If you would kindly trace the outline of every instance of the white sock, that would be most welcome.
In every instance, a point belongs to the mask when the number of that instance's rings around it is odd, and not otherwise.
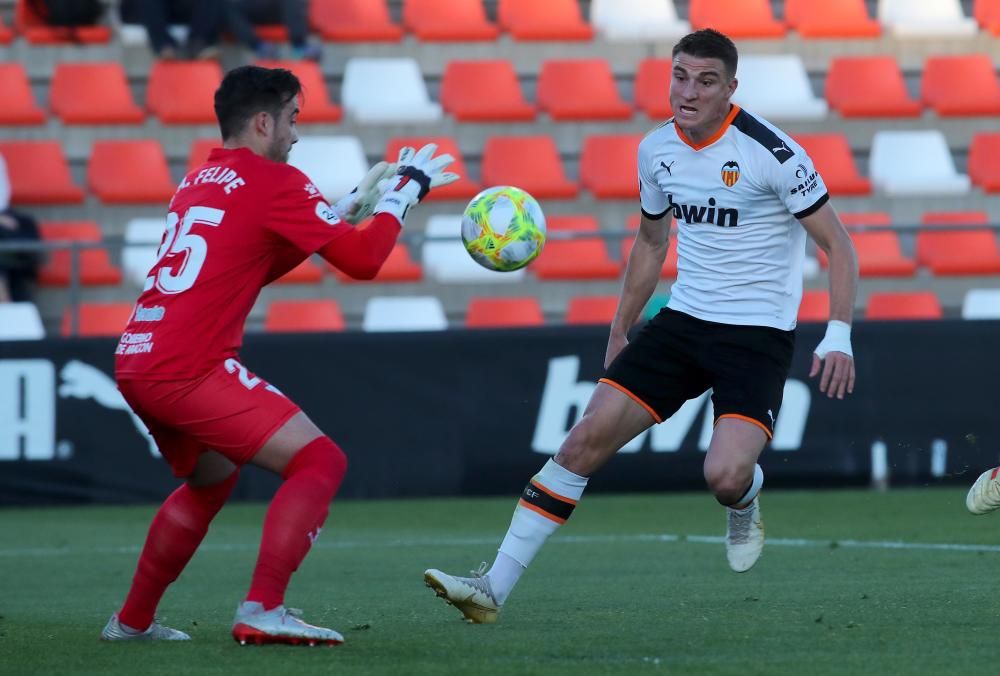
[[[757,496],[762,488],[764,477],[762,469],[759,464],[755,464],[754,472],[752,482],[749,488],[741,498],[729,508],[739,511],[749,508],[752,502]]]
[[[527,485],[515,509],[509,529],[499,549],[498,555],[489,572],[491,587],[499,603],[503,603],[524,570],[531,562],[544,543],[570,515],[586,487],[588,479],[567,470],[550,459]]]

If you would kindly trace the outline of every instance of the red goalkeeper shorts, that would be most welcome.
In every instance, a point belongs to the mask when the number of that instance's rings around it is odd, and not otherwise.
[[[147,426],[159,449],[177,477],[186,477],[193,473],[199,456],[206,450],[215,450],[239,466],[248,463],[272,435],[301,409],[266,381],[251,373],[235,359],[228,359],[205,375],[188,380],[155,381],[119,380],[118,386],[126,401]]]

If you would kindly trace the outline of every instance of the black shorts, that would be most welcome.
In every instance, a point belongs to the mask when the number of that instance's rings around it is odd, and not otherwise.
[[[640,330],[638,334],[610,365],[601,381],[623,391],[647,409],[658,423],[672,416],[687,400],[698,397],[711,387],[715,419],[730,417],[745,419],[762,427],[770,440],[782,400],[784,385],[790,368],[794,346],[794,332],[767,327],[734,325],[705,321],[665,307]]]

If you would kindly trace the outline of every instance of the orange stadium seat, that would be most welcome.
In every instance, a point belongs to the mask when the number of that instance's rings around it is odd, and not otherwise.
[[[513,185],[525,190],[538,199],[553,198],[571,198],[577,195],[577,185],[567,178],[558,150],[553,139],[547,136],[493,136],[486,139],[481,166],[481,180],[484,185]]]
[[[589,325],[593,324],[608,325],[613,321],[618,305],[619,297],[614,295],[607,296],[573,296],[569,301],[564,321],[570,325]]]
[[[585,138],[580,161],[580,177],[582,185],[600,199],[638,199],[638,175],[636,158],[639,144],[644,136],[637,135],[593,135]]]
[[[119,336],[127,325],[133,311],[134,305],[128,302],[82,302],[79,306],[79,313],[76,333],[72,333],[72,311],[70,307],[66,309],[63,316],[61,328],[61,335],[65,337],[75,335],[84,337]]]
[[[677,232],[676,220],[671,217],[669,248],[662,267],[660,275],[661,279],[676,279],[678,272],[678,258],[676,238]],[[627,265],[628,259],[635,242],[635,236],[626,236],[621,240],[620,245],[622,268]],[[635,214],[629,217],[627,224],[628,230],[637,231],[640,225],[640,214]]]
[[[342,113],[340,107],[331,100],[320,66],[314,62],[306,60],[257,60],[255,64],[269,68],[283,68],[292,72],[299,80],[302,86],[301,109],[298,116],[298,122],[310,123],[315,122],[333,123],[341,121]]]
[[[147,92],[147,108],[164,124],[216,124],[214,109],[214,94],[222,79],[222,69],[216,61],[161,61],[154,62],[150,71]]]
[[[223,146],[220,138],[198,138],[193,141],[190,148],[187,165],[185,171],[189,173],[203,165],[206,161],[212,149]]]
[[[104,25],[82,26],[72,28],[51,26],[47,25],[40,16],[36,13],[27,0],[17,0],[14,17],[14,24],[17,32],[24,36],[29,43],[51,45],[70,45],[106,43],[110,40],[111,34],[110,28]]]
[[[530,121],[536,118],[536,110],[534,106],[526,102],[517,74],[511,62],[506,60],[486,60],[482,61],[451,61],[446,65],[442,80],[440,101],[444,109],[459,121],[470,122]]]
[[[857,254],[860,277],[911,277],[916,273],[917,263],[903,254],[897,232],[887,231],[852,231],[850,235]],[[828,267],[828,260],[825,252],[817,248],[817,258],[824,269]]]
[[[118,285],[122,280],[122,271],[110,261],[108,249],[89,248],[79,250],[78,269],[80,283],[85,286]],[[81,242],[90,243],[103,241],[100,228],[95,221],[73,221],[71,222],[43,222],[38,226],[42,240],[48,242]],[[72,282],[72,251],[67,248],[48,251],[46,264],[40,269],[38,281],[41,286],[67,286]]]
[[[991,33],[995,36],[1000,36],[1000,0],[974,0],[973,12],[974,16],[983,28]]]
[[[40,141],[12,141],[0,142],[0,153],[7,165],[7,171],[11,186],[11,201],[15,204],[75,204],[84,201],[84,191],[73,182],[68,162],[58,141],[38,140]]]
[[[825,95],[830,107],[844,117],[915,117],[921,114],[922,104],[909,96],[901,69],[892,56],[861,56],[857,57],[836,57],[832,59],[825,86]]]
[[[309,4],[309,20],[312,27],[324,40],[347,42],[399,42],[404,32],[400,26],[392,22],[386,0],[311,0]]]
[[[425,41],[474,41],[495,40],[499,33],[497,26],[488,20],[482,0],[403,0],[403,22],[407,29],[415,34],[418,39]]]
[[[933,108],[938,115],[951,116],[1000,115],[1000,84],[991,57],[987,54],[933,56],[927,59],[921,81],[921,95],[924,103]]]
[[[592,120],[629,119],[632,115],[632,107],[622,99],[608,62],[601,59],[574,59],[570,60],[550,60],[543,63],[538,82],[537,97],[539,108],[546,112],[555,120]]]
[[[647,58],[640,62],[634,79],[634,98],[637,107],[646,113],[649,118],[656,120],[666,119],[672,116],[673,112],[669,100],[670,85],[672,78],[672,60],[667,58]]]
[[[775,20],[770,0],[690,0],[689,9],[689,19],[694,29],[713,28],[724,33],[733,39],[744,38],[779,38],[784,37],[786,30],[782,22]]]
[[[0,109],[0,125],[23,125],[42,124],[45,120],[45,112],[36,104],[24,66],[18,63],[0,63],[0,89],[3,93],[4,101]]]
[[[319,283],[322,279],[323,273],[322,268],[309,258],[308,258],[283,276],[274,281],[275,284],[310,284]]]
[[[869,296],[864,316],[869,320],[908,320],[939,319],[943,317],[942,307],[936,294],[931,291],[918,291],[916,292],[873,292]]]
[[[465,321],[465,328],[506,328],[543,326],[544,318],[538,297],[473,297],[469,300]]]
[[[301,123],[334,123],[339,122],[342,116],[341,108],[331,101],[319,64],[307,60],[286,61],[276,60],[274,61],[258,61],[257,65],[269,68],[283,68],[292,72],[300,81],[302,88],[302,95],[299,100],[301,108],[297,120]]]
[[[869,16],[864,0],[824,0],[820,2],[813,0],[785,0],[785,19],[789,26],[797,30],[803,38],[855,38],[878,37],[881,31],[880,23]]]
[[[498,0],[497,15],[500,26],[516,40],[531,41],[590,40],[593,36],[593,28],[584,20],[577,0],[546,0],[542,2],[535,0]]]
[[[64,124],[107,124],[140,123],[145,119],[145,111],[137,105],[130,90],[125,70],[121,64],[110,62],[60,63],[55,66],[50,89],[50,104],[53,114],[57,115]]]
[[[384,159],[389,162],[395,162],[398,158],[399,150],[406,145],[418,149],[428,143],[435,143],[438,147],[438,153],[449,153],[456,159],[449,167],[449,170],[459,174],[461,178],[454,183],[436,188],[427,195],[426,200],[449,200],[470,198],[481,190],[481,186],[468,177],[468,171],[463,161],[457,144],[453,138],[445,136],[430,136],[426,137],[404,137],[390,138],[387,145]]]
[[[990,193],[1000,192],[1000,132],[982,132],[974,135],[970,147],[968,159],[968,169],[971,180],[984,191]]]
[[[374,280],[359,280],[352,278],[327,262],[327,266],[332,269],[337,280],[342,283],[367,283],[412,282],[422,281],[423,271],[420,265],[414,261],[405,245],[398,241]]]
[[[104,203],[149,203],[166,204],[175,192],[175,185],[171,178],[163,148],[156,139],[140,140],[103,140],[94,142],[87,168],[87,180],[89,189]]]
[[[934,275],[944,276],[1000,274],[1000,249],[997,245],[995,233],[990,229],[961,229],[961,225],[986,225],[989,221],[988,213],[974,211],[970,212],[948,212],[926,213],[921,219],[923,225],[955,225],[956,230],[918,230],[916,241],[916,251],[918,263],[929,268]]]
[[[825,134],[795,134],[794,139],[803,147],[812,160],[830,192],[835,195],[867,195],[871,193],[871,184],[869,180],[861,176],[855,164],[846,136],[842,133],[829,133]]]
[[[830,305],[829,292],[826,290],[804,290],[798,312],[798,322],[825,322],[829,321]]]
[[[274,300],[268,306],[263,327],[266,332],[327,332],[342,331],[347,327],[339,304],[334,299],[320,299],[316,300]]]
[[[621,266],[609,256],[605,240],[597,235],[599,230],[597,221],[593,216],[582,215],[578,216],[550,216],[547,220],[547,229],[550,234],[557,232],[594,232],[595,236],[570,239],[558,239],[550,236],[538,258],[532,263],[531,269],[538,279],[547,280],[618,279]]]

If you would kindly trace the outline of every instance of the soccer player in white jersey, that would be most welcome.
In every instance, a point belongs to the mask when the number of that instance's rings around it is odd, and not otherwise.
[[[773,431],[793,353],[795,323],[802,292],[802,266],[807,232],[829,258],[831,307],[827,333],[815,350],[810,376],[820,375],[819,391],[840,399],[853,390],[855,376],[850,330],[857,283],[857,260],[851,241],[830,203],[824,182],[801,147],[777,128],[730,102],[737,85],[737,49],[727,37],[709,28],[687,35],[674,47],[670,99],[675,116],[645,137],[638,150],[642,219],[628,265],[606,352],[605,370],[580,421],[572,428],[556,456],[533,477],[522,494],[493,566],[466,579],[432,569],[425,572],[425,582],[473,622],[493,623],[516,582],[549,536],[569,517],[593,473],[633,437],[674,414],[684,402],[711,389],[716,423],[704,464],[704,477],[716,500],[728,509],[726,548],[730,567],[739,573],[750,569],[761,554],[764,538],[758,497],[764,478],[757,460]],[[671,217],[677,221],[678,275],[667,306],[629,342],[627,334],[655,289],[668,248]]]

